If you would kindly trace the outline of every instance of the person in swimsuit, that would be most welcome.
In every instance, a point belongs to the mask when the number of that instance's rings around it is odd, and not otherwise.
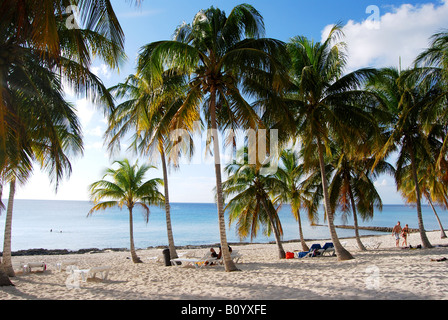
[[[409,233],[409,230],[408,225],[407,223],[403,229],[402,228],[402,232],[401,234],[403,238],[402,246],[408,247],[407,246],[407,237]]]
[[[402,231],[402,229],[400,225],[400,221],[398,221],[396,225],[394,227],[392,231],[392,235],[395,237],[396,241],[396,247],[399,247],[400,234]]]

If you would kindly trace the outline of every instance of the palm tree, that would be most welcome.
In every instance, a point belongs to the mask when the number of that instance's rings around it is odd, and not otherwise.
[[[10,190],[5,226],[3,264],[9,276],[15,276],[11,263],[11,234],[14,196],[17,181],[21,184],[25,183],[32,170],[32,162],[37,162],[48,174],[57,187],[62,176],[71,172],[71,166],[69,156],[82,153],[82,142],[80,125],[73,107],[65,101],[59,75],[39,65],[38,57],[29,56],[28,63],[34,63],[33,68],[28,71],[33,83],[26,81],[19,81],[25,76],[18,70],[12,73],[10,79],[16,80],[15,85],[9,89],[9,96],[20,121],[17,126],[22,126],[14,131],[9,133],[7,141],[8,148],[7,165],[1,169],[2,175],[9,178]]]
[[[254,164],[248,164],[243,161],[229,164],[225,167],[225,171],[228,176],[227,180],[223,182],[223,194],[225,200],[229,199],[225,209],[229,211],[229,225],[238,219],[238,233],[241,238],[245,238],[250,234],[252,239],[256,236],[261,224],[266,226],[264,233],[269,237],[273,231],[276,242],[280,259],[285,258],[285,252],[281,243],[282,227],[271,196],[270,195],[274,190],[285,189],[283,182],[277,179],[275,175],[263,175],[260,171],[261,167]],[[241,154],[242,159],[248,159],[247,147],[237,152]]]
[[[140,55],[138,70],[142,74],[149,74],[161,80],[165,65],[179,73],[189,77],[189,85],[185,100],[175,117],[174,128],[182,122],[191,129],[202,109],[206,124],[212,131],[215,168],[217,201],[221,246],[223,250],[223,259],[226,271],[238,270],[231,259],[228,249],[225,226],[224,207],[222,192],[221,162],[219,153],[218,128],[234,129],[238,127],[255,129],[262,126],[260,119],[246,100],[243,94],[257,95],[260,90],[273,87],[273,83],[285,79],[277,75],[277,71],[281,66],[275,58],[282,54],[283,43],[272,39],[260,38],[265,33],[262,17],[256,9],[246,3],[235,7],[227,17],[223,11],[212,7],[197,13],[191,24],[183,24],[177,28],[173,41],[159,41],[144,46]]]
[[[419,185],[422,194],[426,199],[432,208],[441,231],[441,239],[448,237],[446,235],[440,219],[434,206],[434,201],[439,201],[443,204],[447,202],[446,193],[443,186],[438,177],[436,172],[434,163],[426,164],[426,168],[422,167],[418,169]],[[416,203],[414,180],[413,182],[410,165],[401,172],[406,176],[399,178],[400,183],[399,188],[402,195],[407,201],[409,203]]]
[[[300,209],[306,206],[308,200],[305,195],[305,193],[300,184],[305,175],[304,168],[300,162],[300,158],[297,152],[292,149],[285,149],[280,154],[281,161],[275,176],[281,180],[286,188],[283,192],[278,195],[275,202],[290,203],[293,216],[298,221],[300,239],[303,251],[310,251],[304,239],[302,228]]]
[[[362,138],[365,133],[360,129],[375,126],[372,116],[364,109],[372,103],[372,98],[369,93],[359,89],[364,81],[376,71],[372,69],[362,69],[343,75],[346,58],[344,52],[344,44],[338,41],[342,34],[341,26],[334,26],[326,40],[322,43],[316,43],[304,37],[299,36],[291,39],[287,46],[291,57],[291,72],[290,105],[296,110],[297,118],[297,134],[301,139],[304,150],[304,160],[305,170],[310,168],[308,159],[314,154],[319,155],[319,165],[321,176],[324,203],[330,234],[339,260],[346,260],[354,258],[340,243],[334,226],[328,191],[328,184],[324,158],[325,152],[330,156],[330,138],[335,136],[339,137],[343,143],[349,145],[353,140]]]
[[[157,190],[163,183],[161,179],[156,178],[144,181],[144,177],[148,170],[155,167],[146,165],[138,166],[138,163],[131,165],[127,159],[113,162],[120,166],[116,169],[108,168],[105,172],[103,179],[92,183],[89,188],[91,197],[95,204],[89,212],[90,216],[93,212],[117,206],[121,208],[127,207],[129,214],[130,242],[130,250],[133,263],[140,263],[142,262],[136,254],[134,245],[133,232],[133,210],[135,206],[140,206],[143,210],[146,222],[148,222],[150,210],[148,205],[154,205],[163,206],[164,200],[164,196]],[[106,180],[105,177],[110,177],[112,181]]]
[[[423,247],[428,248],[432,247],[426,235],[423,222],[421,207],[421,188],[419,184],[418,171],[425,163],[431,162],[431,147],[428,141],[428,133],[437,121],[440,95],[440,88],[431,81],[421,80],[419,70],[412,69],[401,72],[394,68],[386,68],[371,82],[370,87],[383,101],[390,115],[390,123],[391,131],[390,136],[378,154],[378,159],[384,158],[386,154],[395,149],[398,153],[395,178],[398,189],[403,181],[403,172],[409,165],[414,186],[416,207],[420,234]]]
[[[359,235],[358,224],[358,214],[364,220],[371,219],[374,214],[374,208],[382,209],[382,202],[374,184],[373,179],[384,173],[393,174],[395,170],[389,163],[382,161],[372,169],[375,159],[358,152],[354,154],[345,151],[337,145],[331,162],[332,166],[331,180],[329,188],[330,202],[334,213],[338,207],[344,213],[352,212],[354,223],[355,237],[360,250],[365,251],[366,249],[361,240]]]
[[[7,138],[10,133],[17,134],[23,129],[23,124],[13,103],[12,90],[22,85],[28,88],[21,94],[39,95],[38,78],[33,77],[36,73],[34,69],[46,68],[63,76],[64,82],[73,87],[78,94],[84,93],[88,96],[93,98],[106,95],[107,91],[97,76],[90,72],[89,68],[93,60],[93,56],[97,56],[111,67],[116,68],[125,59],[123,39],[124,36],[109,1],[83,0],[77,1],[59,0],[46,0],[39,2],[26,0],[21,2],[6,0],[1,3],[0,18],[0,124],[0,168],[4,168],[9,154],[13,140],[9,140],[7,146]],[[69,5],[76,5],[79,9],[81,20],[79,28],[68,28],[66,22],[69,16],[65,11]],[[22,150],[25,158],[30,147],[17,142],[15,149]],[[106,102],[111,103],[110,96]],[[21,114],[22,118],[27,115]]]
[[[446,170],[448,145],[448,132],[446,128],[448,124],[446,121],[448,109],[447,106],[446,101],[448,93],[448,31],[444,30],[433,35],[430,39],[430,47],[419,54],[415,61],[415,65],[420,68],[424,76],[429,78],[440,85],[442,93],[440,98],[445,99],[445,103],[440,105],[437,123],[441,123],[445,126],[445,130],[441,136],[442,146],[439,151],[439,155],[437,159],[437,169],[441,171]]]
[[[126,100],[115,107],[109,118],[109,127],[106,132],[106,136],[109,140],[109,150],[113,151],[120,138],[127,134],[131,128],[135,130],[134,141],[130,147],[138,150],[152,158],[155,152],[159,154],[162,164],[164,187],[166,220],[168,241],[171,259],[177,258],[177,253],[175,247],[171,221],[169,196],[167,162],[167,157],[166,152],[170,150],[170,128],[169,124],[172,118],[182,101],[181,99],[182,85],[179,81],[183,78],[175,77],[165,77],[162,87],[154,88],[151,85],[151,79],[144,79],[134,75],[130,75],[125,82],[108,89],[115,94],[115,98],[125,98]]]
[[[76,116],[70,105],[63,99],[61,75],[65,82],[73,86],[78,94],[84,90],[88,96],[95,97],[97,92],[106,92],[101,80],[89,71],[93,55],[100,56],[110,67],[116,67],[124,57],[122,35],[109,1],[78,1],[71,3],[67,1],[47,1],[37,3],[33,1],[18,2],[5,0],[1,3],[0,45],[0,174],[11,176],[11,190],[7,215],[8,226],[5,230],[4,254],[3,263],[9,265],[10,239],[12,216],[12,208],[16,179],[27,177],[32,168],[32,164],[35,160],[50,174],[50,178],[56,182],[56,189],[61,176],[71,170],[67,154],[71,152],[77,153],[83,148],[80,131]],[[71,4],[79,5],[85,28],[69,29],[65,23],[68,16],[64,9]],[[11,274],[12,267],[8,266],[7,271]]]
[[[124,48],[124,34],[109,0],[102,1],[96,0],[44,0],[37,2],[30,0],[19,1],[11,0],[4,0],[1,5],[0,16],[0,29],[14,27],[12,31],[14,37],[18,43],[28,43],[29,46],[47,52],[44,58],[51,58],[53,59],[61,57],[61,49],[62,45],[58,27],[61,17],[64,17],[64,25],[69,26],[73,31],[83,26],[87,29],[100,34],[114,42],[122,49]],[[73,21],[72,12],[68,8],[77,9],[80,21]],[[87,53],[89,49],[80,43],[77,43],[80,49]]]

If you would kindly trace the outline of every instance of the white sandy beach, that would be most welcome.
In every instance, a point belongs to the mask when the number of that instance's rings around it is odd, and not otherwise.
[[[381,242],[381,247],[364,252],[358,250],[355,239],[343,239],[348,249],[356,259],[339,262],[336,257],[324,257],[278,260],[276,244],[257,244],[233,246],[244,258],[237,264],[241,272],[225,272],[223,266],[211,266],[200,269],[192,267],[168,267],[150,258],[162,254],[160,249],[138,250],[138,254],[144,263],[134,264],[129,258],[129,252],[106,252],[102,253],[50,256],[13,256],[13,262],[45,261],[48,269],[44,272],[35,271],[25,274],[18,273],[12,280],[15,287],[0,287],[0,299],[5,300],[27,299],[34,300],[42,299],[59,300],[103,300],[115,299],[119,300],[160,299],[174,300],[223,299],[237,300],[254,299],[272,300],[295,299],[403,299],[448,299],[448,262],[430,261],[448,256],[448,247],[436,247],[432,249],[405,249],[395,248],[395,242],[391,235],[362,238],[363,243],[369,243],[373,239]],[[67,286],[68,273],[56,270],[56,264],[63,261],[75,261],[80,269],[96,266],[112,266],[108,279],[103,281],[96,278],[80,283],[79,288]],[[448,245],[448,239],[440,239],[440,231],[427,232],[428,237],[433,245]],[[300,243],[284,243],[285,251],[292,251],[300,249]],[[414,246],[420,243],[419,234],[410,234],[409,243]],[[208,249],[193,249],[198,256],[203,255]],[[312,241],[309,245],[316,242],[323,245],[325,241]]]

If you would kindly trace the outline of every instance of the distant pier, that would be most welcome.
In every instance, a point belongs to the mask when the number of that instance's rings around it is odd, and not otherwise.
[[[382,227],[358,226],[358,229],[361,230],[365,230],[383,232],[392,232],[393,227]],[[355,229],[354,226],[348,225],[335,225],[336,228],[347,229]],[[414,232],[419,232],[419,229],[413,228],[409,228],[409,232],[413,233]],[[328,225],[323,225],[317,224],[313,226],[326,226]]]

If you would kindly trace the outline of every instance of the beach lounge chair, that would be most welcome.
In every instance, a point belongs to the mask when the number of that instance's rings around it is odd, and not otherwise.
[[[233,250],[230,254],[230,256],[234,263],[238,263],[239,261],[242,257],[242,255],[237,251]],[[222,266],[223,262],[222,256],[218,261]]]
[[[218,259],[215,257],[211,257],[210,252],[206,254],[201,258],[178,258],[172,259],[170,260],[172,265],[175,266],[182,266],[184,267],[192,265],[196,268],[198,269],[208,265],[212,265],[210,264]]]
[[[332,242],[328,242],[324,244],[324,246],[320,249],[318,249],[319,254],[322,256],[326,253],[328,253],[328,255],[335,255],[335,250],[334,246]]]
[[[69,270],[78,263],[77,262],[77,261],[72,260],[70,261],[61,261],[57,263],[56,264],[56,269],[60,272],[62,272],[64,270]]]
[[[87,279],[91,278],[95,278],[97,273],[99,273],[102,280],[106,280],[108,276],[109,272],[111,268],[110,266],[101,266],[99,267],[92,267],[88,269],[72,269],[71,272],[74,276],[76,276],[80,277],[83,282],[87,282]]]
[[[298,258],[303,258],[317,256],[315,255],[319,254],[319,250],[322,249],[321,245],[319,244],[313,244],[310,248],[310,249],[311,250],[307,251],[298,252],[297,255]]]
[[[378,249],[382,243],[376,240],[372,240],[364,244],[367,248],[372,249]]]
[[[23,273],[30,273],[32,270],[32,268],[42,268],[42,272],[46,270],[46,264],[43,262],[26,262],[28,263],[21,262],[20,265],[20,267],[23,271]]]
[[[238,263],[239,261],[242,257],[242,256],[239,252],[234,250],[235,251],[232,251],[230,255],[234,263]]]

